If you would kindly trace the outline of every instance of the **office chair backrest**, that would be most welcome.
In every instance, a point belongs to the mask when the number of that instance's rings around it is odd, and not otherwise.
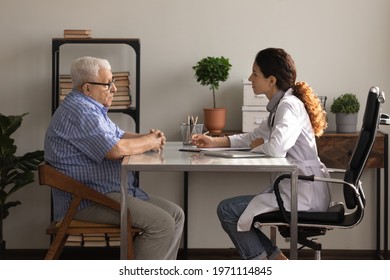
[[[384,93],[380,91],[378,87],[371,87],[368,94],[366,106],[363,119],[363,122],[358,141],[355,147],[346,172],[344,178],[345,181],[354,185],[354,186],[358,186],[361,175],[364,169],[372,148],[375,138],[379,123],[381,104],[385,101]],[[344,186],[344,196],[346,205],[348,209],[352,209],[356,207],[358,202],[352,190],[348,186]],[[361,189],[359,189],[360,194],[363,204],[365,204],[364,195]]]

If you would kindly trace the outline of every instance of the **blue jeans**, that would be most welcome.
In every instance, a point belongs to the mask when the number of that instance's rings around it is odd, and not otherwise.
[[[240,196],[227,199],[220,202],[217,209],[217,213],[223,228],[229,236],[243,259],[273,259],[281,253],[280,249],[273,245],[271,240],[260,230],[252,227],[250,231],[242,232],[237,232],[237,223],[239,218],[244,211],[254,195],[247,195],[245,196]]]

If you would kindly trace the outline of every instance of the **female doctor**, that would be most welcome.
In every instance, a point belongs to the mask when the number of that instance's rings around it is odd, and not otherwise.
[[[270,116],[265,120],[252,132],[223,137],[211,137],[204,135],[193,135],[193,144],[199,147],[249,147],[272,157],[285,157],[295,162],[298,166],[298,174],[306,175],[329,176],[327,169],[318,157],[315,137],[321,135],[327,126],[326,115],[317,96],[305,82],[296,82],[296,71],[295,64],[290,55],[282,49],[274,48],[270,48],[259,51],[253,64],[252,74],[249,78],[255,95],[265,94],[269,101],[267,108]],[[223,200],[218,206],[217,213],[223,228],[229,236],[243,259],[287,259],[280,249],[273,245],[270,239],[262,232],[252,226],[253,217],[259,214],[277,210],[278,205],[271,185],[260,194],[240,196]],[[298,185],[298,211],[326,211],[330,202],[330,194],[328,186],[323,182],[304,182],[300,181]],[[290,211],[290,180],[283,180],[280,184],[280,190],[286,209]]]

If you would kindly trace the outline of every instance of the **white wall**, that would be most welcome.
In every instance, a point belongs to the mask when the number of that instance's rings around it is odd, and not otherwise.
[[[0,7],[0,86],[1,95],[0,112],[6,115],[29,112],[20,129],[15,134],[19,154],[43,148],[44,133],[51,117],[51,38],[62,36],[64,29],[79,28],[93,29],[93,37],[116,37],[141,38],[141,131],[146,131],[151,127],[163,129],[169,140],[179,140],[179,124],[189,114],[202,116],[202,108],[211,106],[212,98],[207,89],[196,83],[191,67],[203,56],[227,56],[233,66],[229,80],[221,86],[217,99],[218,105],[228,107],[228,120],[227,129],[241,129],[242,88],[241,80],[249,76],[255,54],[261,49],[268,47],[283,47],[294,57],[298,71],[298,80],[306,80],[319,95],[328,95],[328,108],[333,98],[348,91],[356,93],[364,106],[365,96],[370,86],[375,85],[390,93],[389,65],[390,59],[390,19],[388,15],[390,2],[386,0],[346,0],[342,1],[280,0],[273,1],[245,0],[240,1],[208,0],[187,1],[183,0],[147,1],[124,0],[66,1],[34,0],[32,6],[30,1],[12,0],[1,0]],[[235,195],[259,192],[267,182],[267,176],[256,174],[190,174],[190,248],[223,248],[233,246],[221,228],[215,214],[215,207],[221,199]],[[5,236],[8,248],[46,248],[50,240],[45,234],[45,228],[49,221],[50,198],[49,189],[33,183],[13,196],[23,204],[11,210],[11,214],[5,221]],[[364,173],[368,206],[366,217],[360,226],[347,232],[333,231],[325,239],[325,249],[375,249],[374,173],[370,170]],[[162,195],[182,205],[182,173],[154,173],[140,175],[145,190]],[[124,115],[112,116],[122,128],[131,129],[134,124]],[[114,61],[123,53],[116,50],[100,50],[96,47],[95,51]],[[334,129],[334,115],[329,113],[330,130]],[[70,50],[69,56],[79,56],[78,51]],[[386,103],[383,110],[390,112],[390,103]],[[280,246],[286,246],[282,240]]]

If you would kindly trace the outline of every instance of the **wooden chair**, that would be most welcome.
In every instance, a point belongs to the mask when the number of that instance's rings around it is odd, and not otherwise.
[[[86,199],[98,204],[115,210],[120,211],[120,203],[78,181],[66,175],[45,163],[38,167],[39,177],[39,181],[41,185],[47,185],[53,188],[72,194],[72,199],[65,217],[60,221],[53,221],[48,227],[46,232],[52,236],[53,240],[47,253],[44,259],[58,259],[64,247],[69,235],[96,234],[120,234],[120,225],[116,225],[92,223],[74,220],[72,220],[82,199]],[[128,241],[127,239],[128,247],[127,254],[129,259],[134,259],[133,240],[136,236],[142,233],[141,229],[132,227],[130,211],[128,209],[127,221]]]

